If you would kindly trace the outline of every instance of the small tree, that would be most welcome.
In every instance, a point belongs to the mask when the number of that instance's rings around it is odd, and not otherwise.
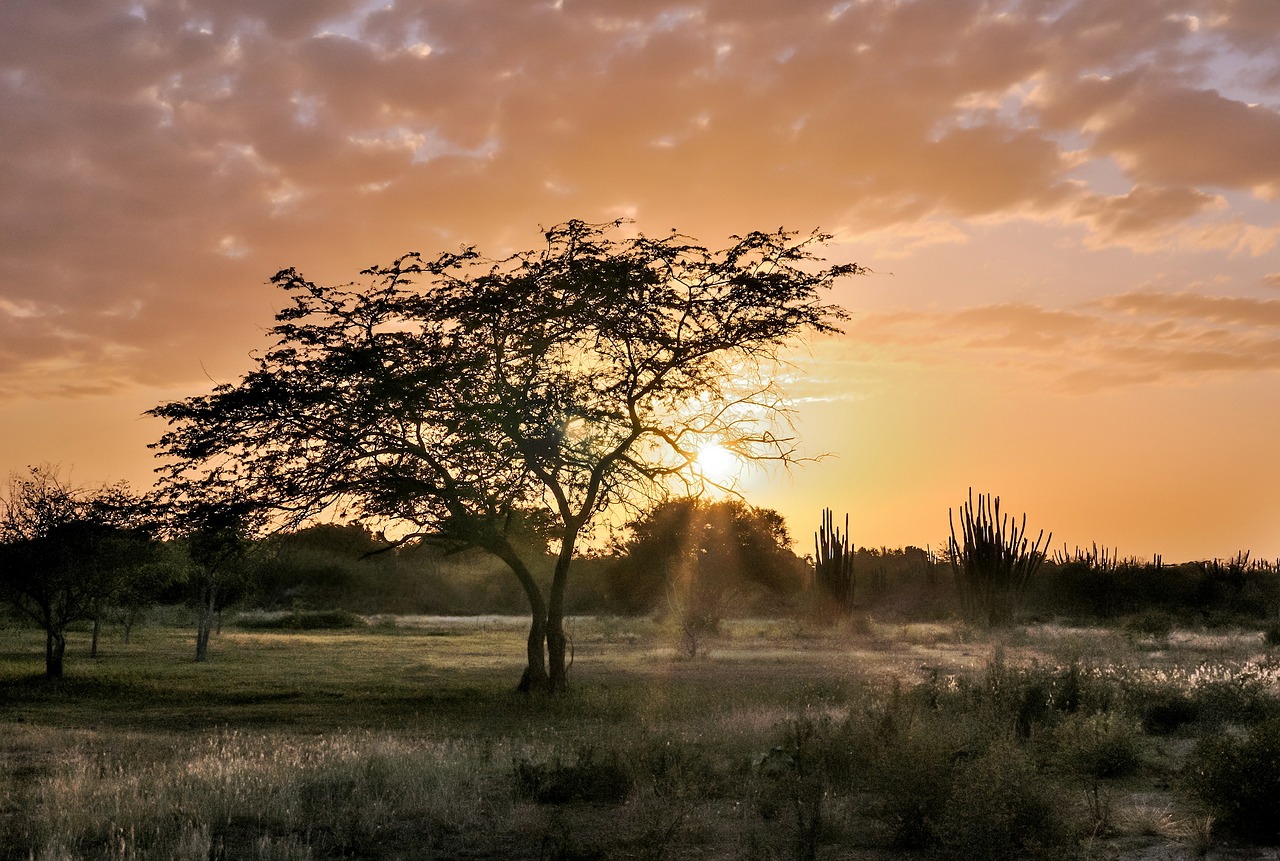
[[[156,446],[169,458],[165,481],[223,497],[254,500],[288,527],[337,512],[396,533],[401,541],[433,540],[481,547],[506,562],[526,594],[531,618],[522,688],[558,690],[566,685],[565,596],[579,539],[601,512],[617,504],[638,506],[673,489],[698,492],[697,451],[713,440],[744,458],[794,462],[796,452],[787,429],[788,403],[770,380],[779,351],[805,333],[833,331],[843,312],[821,302],[820,292],[838,278],[862,271],[857,265],[820,266],[810,249],[829,238],[818,233],[800,240],[783,230],[751,233],[716,253],[679,236],[613,238],[620,221],[602,225],[573,221],[547,230],[543,247],[494,261],[468,248],[429,260],[416,253],[366,271],[364,287],[326,287],[289,268],[272,279],[291,298],[272,331],[276,343],[239,384],[152,410],[172,425]],[[554,525],[555,563],[548,588],[540,583],[510,536],[516,511],[544,508]]]
[[[173,510],[177,532],[183,537],[189,558],[188,577],[188,595],[197,612],[197,624],[195,662],[205,662],[208,658],[210,638],[222,608],[243,589],[247,578],[251,549],[252,515],[245,503],[207,498],[187,502]]]
[[[95,621],[93,647],[96,654],[98,622],[103,611],[140,565],[145,564],[153,547],[141,517],[141,505],[124,484],[107,485],[92,491],[74,487],[61,478],[55,466],[41,466],[11,477],[7,495],[0,502],[0,586],[7,601],[39,625],[46,635],[46,678],[60,678],[63,674],[67,627],[75,621]]]
[[[1010,522],[1007,514],[1001,515],[999,497],[978,495],[976,507],[971,489],[969,499],[960,512],[962,538],[957,540],[954,516],[949,509],[950,533],[948,555],[965,615],[972,622],[990,626],[1004,625],[1012,620],[1016,604],[1028,583],[1044,561],[1052,534],[1047,537],[1042,530],[1033,544],[1026,537],[1026,514],[1019,524]]]
[[[805,564],[790,550],[791,538],[781,515],[771,509],[755,508],[735,499],[710,502],[692,497],[663,502],[629,525],[630,539],[619,549],[622,557],[610,573],[610,590],[615,602],[632,611],[648,611],[664,600],[680,628],[686,652],[695,654],[699,637],[716,631],[731,599],[751,591],[772,600],[798,592],[804,586]]]

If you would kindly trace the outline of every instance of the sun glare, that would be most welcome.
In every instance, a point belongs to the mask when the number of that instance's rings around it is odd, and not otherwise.
[[[711,483],[728,486],[739,478],[744,464],[737,454],[717,443],[710,443],[700,448],[696,457],[697,470]]]

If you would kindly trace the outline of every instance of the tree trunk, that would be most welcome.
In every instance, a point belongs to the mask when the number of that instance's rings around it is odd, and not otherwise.
[[[96,616],[92,619],[93,623],[91,639],[90,658],[97,658],[100,632],[100,617]]]
[[[66,645],[65,636],[62,631],[56,631],[49,628],[46,632],[46,679],[59,679],[63,677],[63,663]]]
[[[567,651],[567,639],[563,629],[564,599],[569,571],[577,535],[577,529],[563,538],[553,577],[548,604],[546,632],[547,651],[549,664],[548,687],[551,692],[562,692],[568,688],[566,655]]]
[[[524,694],[536,691],[544,691],[549,689],[549,680],[545,661],[546,625],[545,616],[534,611],[531,616],[531,624],[527,644],[527,664],[516,689]]]
[[[214,622],[216,599],[216,584],[210,583],[206,585],[205,599],[202,605],[198,625],[196,645],[196,662],[207,662],[210,635]]]
[[[546,660],[547,626],[547,609],[541,590],[528,567],[506,540],[499,538],[491,541],[485,548],[506,563],[515,575],[525,592],[530,608],[531,621],[526,650],[527,663],[517,687],[520,692],[527,693],[550,689]]]
[[[558,613],[554,619],[548,618],[546,641],[549,666],[548,681],[547,686],[549,691],[558,693],[567,690],[567,673],[568,667],[566,662],[567,640],[563,630],[562,614]]]

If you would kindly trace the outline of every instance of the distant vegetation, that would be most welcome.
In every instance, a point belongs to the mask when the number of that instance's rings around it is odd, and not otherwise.
[[[573,615],[653,616],[679,632],[690,655],[727,618],[784,618],[829,625],[867,617],[912,622],[964,619],[979,625],[1055,620],[1076,624],[1119,624],[1136,636],[1159,637],[1176,626],[1251,626],[1280,640],[1280,562],[1253,560],[1244,552],[1229,559],[1167,564],[1162,559],[1140,560],[1095,547],[1047,551],[1047,541],[1028,545],[1020,532],[1000,535],[991,524],[966,527],[961,533],[1009,545],[975,550],[958,540],[942,554],[924,548],[856,548],[827,512],[817,532],[818,563],[793,553],[790,533],[778,514],[734,501],[671,500],[637,519],[611,548],[576,560],[577,588],[566,595],[566,612]],[[395,548],[360,525],[321,524],[252,541],[209,528],[168,541],[148,531],[144,517],[120,513],[130,498],[121,487],[95,493],[63,487],[47,472],[36,471],[9,496],[7,537],[0,542],[0,591],[12,623],[34,622],[47,632],[47,674],[60,674],[66,629],[79,621],[129,634],[157,607],[183,605],[196,609],[198,661],[208,655],[209,638],[222,624],[225,611],[249,612],[254,625],[298,630],[347,625],[378,615],[518,615],[528,611],[526,595],[503,562],[482,550],[442,547],[428,542]],[[536,578],[549,578],[556,560],[546,550],[528,566]],[[22,504],[56,523],[22,527]],[[969,577],[989,576],[983,592],[967,585]],[[1006,566],[989,575],[977,574],[979,564]],[[981,609],[979,599],[996,601],[993,610]]]

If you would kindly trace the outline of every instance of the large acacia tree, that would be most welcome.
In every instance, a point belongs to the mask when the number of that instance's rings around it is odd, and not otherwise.
[[[805,333],[834,331],[843,314],[821,295],[838,278],[862,271],[857,265],[824,266],[812,251],[830,237],[773,231],[738,237],[724,250],[711,251],[675,233],[662,238],[618,236],[620,222],[598,225],[572,221],[547,230],[543,247],[491,261],[469,248],[431,258],[416,253],[364,271],[359,285],[321,286],[286,268],[271,280],[290,297],[271,332],[277,342],[239,383],[152,410],[171,425],[156,446],[169,460],[163,479],[189,497],[207,493],[254,500],[274,510],[277,524],[292,525],[332,513],[382,525],[400,540],[438,540],[478,546],[504,560],[525,590],[532,614],[522,688],[560,690],[566,683],[563,607],[576,545],[596,517],[611,506],[651,500],[677,484],[681,493],[698,492],[697,451],[712,440],[748,459],[794,460],[787,401],[770,379],[781,349]],[[549,584],[540,583],[514,537],[533,512],[550,516],[556,560]]]

